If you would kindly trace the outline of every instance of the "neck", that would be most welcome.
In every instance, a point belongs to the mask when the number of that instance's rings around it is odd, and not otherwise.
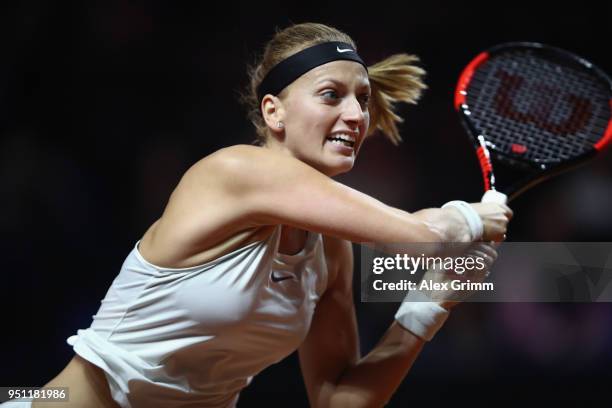
[[[262,146],[262,147],[282,153],[290,156],[295,157],[291,151],[290,149],[289,149],[282,143],[275,138],[273,137],[267,137],[266,141],[265,142]]]

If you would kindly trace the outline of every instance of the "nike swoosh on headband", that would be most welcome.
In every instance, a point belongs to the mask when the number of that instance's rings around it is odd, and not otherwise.
[[[281,61],[272,68],[266,75],[257,89],[257,95],[260,101],[266,94],[277,95],[287,86],[305,73],[319,66],[333,61],[344,60],[353,61],[362,65],[367,72],[367,66],[357,53],[351,44],[341,42],[331,41],[312,46],[298,52]]]

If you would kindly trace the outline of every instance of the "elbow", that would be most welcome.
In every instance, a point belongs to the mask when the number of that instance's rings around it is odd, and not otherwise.
[[[339,383],[337,384],[327,383],[326,386],[321,388],[316,396],[309,395],[310,402],[312,407],[317,408],[367,408],[382,407],[389,403],[380,399],[380,396],[365,387]]]
[[[383,407],[389,402],[375,398],[362,390],[345,390],[339,389],[330,397],[329,404],[325,405],[330,408],[376,408]]]

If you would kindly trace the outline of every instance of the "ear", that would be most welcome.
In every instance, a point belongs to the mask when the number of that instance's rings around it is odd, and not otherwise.
[[[270,94],[266,94],[262,100],[261,105],[261,109],[263,118],[267,125],[270,130],[276,133],[284,132],[284,122],[285,112],[284,107],[282,101],[278,98]],[[279,126],[280,123],[283,126]]]

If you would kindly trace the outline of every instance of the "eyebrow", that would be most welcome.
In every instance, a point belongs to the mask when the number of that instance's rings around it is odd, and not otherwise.
[[[315,85],[320,85],[320,84],[325,82],[329,82],[333,83],[338,86],[345,86],[347,85],[343,82],[332,78],[327,77],[323,77],[315,82]],[[368,82],[363,82],[358,85],[361,87],[366,88],[369,90],[371,87]]]

